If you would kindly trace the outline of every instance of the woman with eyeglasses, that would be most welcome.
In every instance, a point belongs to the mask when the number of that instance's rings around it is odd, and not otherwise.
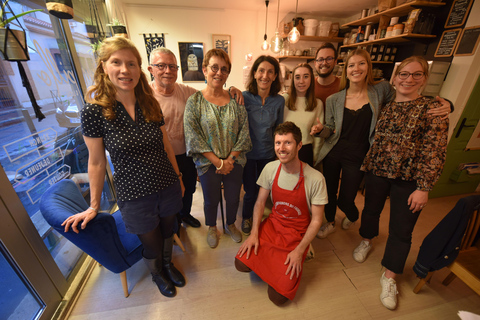
[[[382,262],[385,269],[380,281],[382,288],[380,298],[383,305],[389,309],[396,309],[397,300],[396,275],[402,273],[411,245],[412,233],[418,217],[428,201],[428,194],[440,176],[445,161],[449,120],[431,116],[428,111],[441,106],[433,99],[421,96],[419,92],[428,79],[428,63],[423,57],[413,56],[402,61],[393,76],[393,83],[396,89],[395,99],[386,105],[381,111],[376,127],[375,137],[361,168],[366,174],[365,206],[362,213],[360,235],[364,238],[359,247],[363,249],[353,253],[356,260],[364,261],[372,246],[370,241],[379,234],[379,219],[387,197],[390,197],[390,210],[389,233]]]
[[[325,138],[325,143],[320,151],[320,155],[317,161],[323,161],[324,176],[326,180],[328,196],[328,203],[325,207],[325,215],[327,223],[323,225],[317,235],[320,238],[325,238],[336,229],[335,222],[337,207],[345,213],[345,217],[342,222],[342,229],[349,229],[352,223],[358,220],[359,211],[355,203],[356,196],[364,176],[364,172],[360,168],[374,137],[375,127],[380,111],[381,106],[393,99],[395,95],[395,89],[386,81],[375,82],[372,73],[372,65],[369,53],[362,49],[357,49],[349,53],[345,61],[345,70],[342,75],[339,92],[327,98],[325,125],[319,124],[311,131]],[[450,110],[449,102],[443,101],[444,106],[430,110],[428,114],[445,116]]]
[[[94,84],[89,89],[85,98],[87,102],[81,113],[83,135],[89,152],[88,173],[90,184],[90,207],[85,211],[72,216],[64,221],[65,233],[71,228],[76,234],[88,227],[88,222],[96,216],[100,207],[107,163],[105,154],[105,150],[109,151],[114,168],[114,181],[119,207],[127,232],[137,234],[143,246],[143,259],[152,274],[152,279],[164,296],[173,297],[176,293],[176,286],[181,287],[185,285],[185,277],[171,264],[171,257],[164,254],[167,240],[173,236],[176,213],[182,208],[182,196],[184,188],[173,149],[168,139],[164,124],[164,117],[145,76],[141,69],[141,58],[137,49],[131,41],[122,37],[112,37],[104,40],[98,52],[98,63],[94,76]]]
[[[293,78],[288,93],[283,95],[285,99],[284,121],[290,121],[296,124],[302,130],[302,148],[298,151],[299,159],[313,167],[314,163],[314,154],[318,154],[318,150],[320,150],[323,139],[315,138],[311,134],[312,127],[318,122],[323,123],[324,119],[323,104],[320,100],[315,98],[314,76],[312,67],[306,63],[300,63],[292,71]],[[316,139],[319,141],[314,141]]]
[[[219,49],[213,49],[208,51],[205,57],[202,68],[207,84],[206,88],[193,94],[187,101],[184,116],[184,125],[187,155],[193,157],[203,190],[205,222],[208,227],[207,242],[211,248],[215,248],[218,244],[216,221],[218,205],[222,196],[221,187],[223,182],[226,207],[227,226],[225,230],[235,242],[242,242],[242,235],[235,225],[242,181],[243,167],[246,162],[246,154],[251,148],[247,113],[244,106],[240,105],[230,96],[229,91],[223,89],[231,69],[231,63],[227,53]]]
[[[247,160],[243,174],[243,185],[245,193],[243,200],[242,225],[242,232],[246,235],[250,234],[252,226],[253,209],[258,195],[259,188],[256,182],[265,165],[275,159],[274,142],[274,132],[276,127],[283,122],[285,101],[283,97],[279,94],[281,83],[279,75],[280,71],[280,67],[278,61],[274,57],[263,55],[256,59],[252,66],[247,83],[247,91],[242,92],[245,100],[245,105],[248,115],[250,136],[252,141],[252,150],[246,154]]]

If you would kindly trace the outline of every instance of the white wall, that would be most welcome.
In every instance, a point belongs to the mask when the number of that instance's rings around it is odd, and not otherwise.
[[[129,32],[130,39],[140,48],[144,47],[143,33],[165,33],[165,41],[166,47],[173,51],[178,59],[179,55],[178,48],[178,42],[204,42],[204,54],[212,48],[212,34],[231,34],[232,48],[232,71],[227,81],[227,87],[232,85],[244,89],[242,68],[245,64],[245,54],[252,53],[254,57],[262,54],[260,47],[263,41],[265,10],[259,12],[216,9],[200,9],[194,8],[188,9],[176,7],[133,5],[125,4],[125,11]],[[276,22],[271,17],[273,12],[270,8],[268,32],[269,38],[273,35]],[[206,85],[201,82],[188,82],[188,85],[202,90]],[[147,73],[146,51],[140,49],[144,61],[143,68]],[[180,73],[177,82],[182,82]],[[269,55],[274,55],[270,50]]]
[[[454,112],[450,115],[449,138],[451,137],[458,121],[470,96],[474,86],[480,74],[480,46],[478,46],[474,55],[470,56],[460,56],[454,57],[452,64],[447,75],[439,96],[446,97],[454,103],[455,108]],[[480,1],[476,1],[473,5],[467,21],[465,27],[480,25]]]

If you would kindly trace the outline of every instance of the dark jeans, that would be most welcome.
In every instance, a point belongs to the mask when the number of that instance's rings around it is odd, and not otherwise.
[[[379,233],[379,219],[387,197],[390,196],[390,210],[389,233],[383,258],[381,262],[383,266],[397,274],[403,273],[404,266],[411,246],[412,233],[420,212],[413,213],[409,208],[408,203],[408,198],[416,189],[416,181],[404,181],[399,178],[395,179],[391,179],[377,176],[370,172],[366,174],[365,204],[361,219],[360,235],[364,238],[369,239],[376,237]]]
[[[242,184],[242,179],[243,167],[236,162],[231,172],[227,175],[217,174],[215,173],[216,169],[214,165],[211,164],[207,172],[200,176],[200,180],[202,187],[204,199],[204,204],[205,224],[208,226],[216,226],[216,221],[219,201],[222,195],[221,190],[222,181],[224,188],[224,195],[226,206],[226,216],[228,225],[235,223],[239,202],[240,192]]]
[[[184,195],[182,199],[183,205],[182,209],[180,211],[180,217],[186,217],[190,215],[193,197],[194,192],[196,191],[197,173],[194,162],[192,157],[187,157],[186,154],[176,155],[176,159],[179,169],[182,174],[182,179],[185,189]]]
[[[360,170],[364,155],[351,155],[348,151],[342,152],[335,152],[333,149],[323,160],[323,172],[326,182],[328,198],[328,203],[325,207],[325,215],[328,222],[334,222],[336,213],[337,205],[343,211],[349,220],[353,222],[359,219],[359,211],[355,204],[355,199],[364,176],[364,172]],[[341,181],[340,190],[338,189],[340,181],[340,173],[341,175]],[[338,190],[338,199],[337,197]]]
[[[266,164],[274,160],[275,159],[265,159],[257,160],[247,159],[247,161],[243,171],[243,185],[245,193],[243,203],[243,208],[242,215],[243,219],[247,219],[252,218],[253,214],[254,206],[258,195],[259,187],[256,183],[259,176]]]
[[[303,147],[299,150],[298,155],[299,159],[303,162],[307,163],[308,164],[312,167],[314,166],[313,161],[313,144],[306,144],[301,146]]]

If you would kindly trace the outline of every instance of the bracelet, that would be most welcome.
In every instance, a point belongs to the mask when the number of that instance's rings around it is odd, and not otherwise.
[[[183,177],[183,173],[181,172],[176,175],[180,178]]]
[[[221,164],[220,167],[216,167],[217,170],[221,170],[223,167],[223,163],[224,165],[223,160],[224,159],[219,159],[221,160]]]
[[[89,209],[90,209],[96,212],[97,214],[98,212],[98,210],[92,207],[88,207],[87,211]]]
[[[235,161],[236,159],[236,157],[232,154],[230,154],[229,157]]]

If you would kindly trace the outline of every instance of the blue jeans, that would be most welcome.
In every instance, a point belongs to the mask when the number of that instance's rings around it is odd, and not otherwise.
[[[242,216],[244,220],[247,219],[252,218],[253,214],[254,207],[259,191],[259,187],[256,183],[259,176],[266,164],[274,160],[275,159],[261,159],[259,160],[247,159],[247,161],[243,171],[243,185],[245,193],[243,203],[243,207]]]
[[[395,179],[391,179],[377,176],[370,172],[366,173],[365,205],[362,214],[361,220],[360,235],[364,238],[371,239],[379,235],[379,219],[387,197],[390,196],[390,210],[389,233],[383,258],[381,264],[389,270],[397,274],[403,273],[404,266],[411,246],[412,233],[420,212],[418,211],[414,213],[410,210],[407,202],[409,197],[416,189],[416,181],[404,181],[399,178]]]
[[[234,224],[236,220],[236,216],[239,204],[240,193],[242,182],[243,167],[235,162],[233,170],[228,175],[216,174],[216,169],[214,165],[211,164],[207,172],[200,176],[200,181],[202,186],[204,199],[204,204],[205,224],[208,226],[216,226],[217,214],[221,195],[222,197],[221,189],[222,181],[224,188],[224,195],[226,206],[226,216],[228,225]]]

